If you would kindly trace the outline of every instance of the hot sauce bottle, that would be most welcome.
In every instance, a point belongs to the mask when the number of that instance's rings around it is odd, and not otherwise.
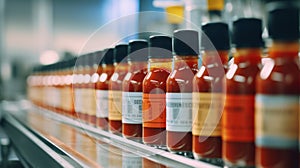
[[[103,57],[101,61],[102,72],[99,74],[99,78],[96,84],[96,100],[97,106],[96,108],[97,124],[98,127],[104,130],[107,130],[108,128],[108,86],[110,78],[114,71],[113,60],[113,48],[108,48],[110,49],[105,49],[103,52]]]
[[[96,113],[96,106],[97,108],[96,99],[96,84],[99,79],[99,75],[97,72],[99,62],[100,62],[102,51],[98,51],[91,54],[89,58],[89,64],[90,68],[89,73],[91,77],[91,79],[89,83],[88,84],[89,93],[88,116],[88,123],[93,126],[96,126],[96,120],[97,122]]]
[[[142,137],[142,83],[147,73],[148,45],[147,40],[134,40],[129,42],[129,45],[128,52],[129,50],[128,61],[132,62],[128,65],[128,73],[125,75],[122,86],[122,132],[124,137],[137,141],[141,141]]]
[[[269,11],[268,24],[268,29],[269,35],[273,41],[269,49],[269,57],[271,60],[266,62],[257,77],[256,87],[255,108],[255,127],[256,159],[256,165],[259,167],[298,167],[298,133],[300,82],[299,60],[298,56],[299,48],[299,9],[292,5],[280,3],[280,4]]]
[[[194,76],[198,70],[198,61],[199,47],[198,32],[193,30],[177,30],[174,32],[173,43],[173,52],[176,54],[173,58],[173,64],[172,71],[167,79],[166,90],[166,121],[167,139],[166,141],[168,150],[175,153],[186,155],[192,155],[192,93],[193,89],[192,81]]]
[[[156,36],[151,36],[149,42],[149,48],[148,73],[144,79],[143,84],[143,143],[149,145],[157,147],[166,147],[166,81],[172,69],[172,38],[167,36],[158,35]]]
[[[91,79],[90,71],[90,67],[89,62],[90,53],[83,55],[83,68],[82,85],[81,93],[82,99],[82,110],[81,112],[82,116],[82,120],[84,123],[88,123],[88,116],[89,118],[88,112],[91,99],[91,95],[90,88],[89,84]]]
[[[202,28],[203,33],[201,40],[202,40],[201,44],[204,51],[202,58],[202,65],[194,78],[193,83],[193,124],[192,128],[193,138],[193,153],[195,158],[208,160],[213,162],[220,161],[222,156],[221,119],[224,101],[223,100],[223,79],[227,69],[228,55],[230,47],[228,25],[221,22],[215,22],[203,25]]]
[[[72,91],[72,75],[75,62],[75,59],[71,59],[64,61],[63,74],[62,79],[63,77],[63,85],[61,91],[61,107],[64,114],[68,116],[74,116],[74,111]]]
[[[254,103],[255,97],[255,93],[256,77],[259,72],[262,52],[260,47],[263,47],[262,32],[262,21],[254,18],[243,18],[233,22],[233,42],[235,45],[236,50],[234,54],[234,60],[229,69],[226,75],[226,89],[225,104],[223,116],[223,127],[222,131],[223,135],[223,158],[227,166],[255,166],[255,154],[254,131],[254,112],[255,107]]]
[[[126,58],[128,54],[128,45],[126,44],[120,44],[114,47],[114,65],[115,69],[113,74],[110,79],[109,84],[109,117],[108,115],[109,123],[109,131],[115,134],[117,134],[121,135],[122,133],[122,83],[127,72],[128,65],[127,58]]]
[[[83,70],[84,61],[83,60],[84,57],[83,56],[79,56],[76,61],[75,67],[74,70],[73,84],[74,92],[74,103],[75,111],[79,120],[83,120],[82,106],[83,102],[82,92]]]

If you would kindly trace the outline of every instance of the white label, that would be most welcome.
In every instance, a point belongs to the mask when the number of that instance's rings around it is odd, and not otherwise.
[[[193,107],[192,98],[192,93],[166,93],[166,129],[169,131],[185,132],[189,132],[192,131],[192,105]]]
[[[123,92],[122,96],[123,100],[122,109],[122,121],[123,123],[134,124],[141,124],[142,122],[142,92]]]
[[[82,97],[81,93],[81,89],[76,89],[76,87],[74,93],[75,91],[74,103],[75,101],[74,107],[75,105],[75,111],[77,112],[81,112],[82,110],[82,99],[81,95]]]
[[[298,144],[298,130],[299,96],[279,95],[270,95],[256,94],[255,106],[256,110],[255,117],[255,122],[256,144],[259,146],[275,148],[282,148],[286,149],[293,148],[297,148]]]
[[[96,110],[96,116],[99,117],[104,118],[108,118],[108,90],[96,90],[96,96],[97,102],[96,100],[97,105]]]

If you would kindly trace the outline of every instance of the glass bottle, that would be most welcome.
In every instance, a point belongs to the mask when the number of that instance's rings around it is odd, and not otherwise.
[[[97,121],[97,126],[102,129],[104,130],[108,130],[108,86],[110,78],[114,71],[113,60],[113,48],[108,48],[110,49],[105,49],[103,52],[103,57],[101,61],[102,72],[99,75],[99,79],[96,84],[96,91],[97,107],[96,111]]]
[[[143,143],[151,146],[160,147],[166,147],[166,81],[172,69],[172,38],[167,36],[159,35],[151,36],[149,42],[149,53],[148,68],[148,72],[143,82],[143,104],[142,108],[143,114]]]
[[[109,117],[108,115],[109,123],[109,131],[115,134],[121,135],[122,133],[122,83],[127,72],[128,65],[127,58],[126,58],[128,54],[128,45],[126,44],[120,44],[116,46],[115,45],[114,54],[114,64],[115,70],[109,82]]]
[[[258,75],[256,80],[255,113],[255,132],[256,154],[256,165],[259,167],[298,167],[298,136],[299,108],[300,82],[299,59],[298,55],[299,51],[299,9],[294,5],[287,3],[280,3],[277,6],[273,6],[269,12],[268,23],[268,29],[269,35],[273,41],[271,47],[270,46],[268,56],[271,60],[267,61]]]
[[[192,128],[193,138],[193,153],[195,158],[209,161],[217,163],[215,164],[221,163],[222,151],[222,141],[221,134],[222,130],[221,123],[221,118],[223,110],[224,101],[223,100],[224,95],[223,84],[223,79],[227,70],[228,55],[230,47],[228,24],[220,22],[215,22],[213,23],[209,23],[202,26],[203,35],[201,37],[201,44],[204,51],[202,57],[202,65],[193,80],[193,124]]]
[[[172,152],[189,156],[192,155],[192,86],[193,88],[192,81],[194,76],[198,70],[198,61],[199,47],[198,32],[193,30],[175,30],[173,37],[173,52],[176,54],[173,57],[173,64],[172,71],[167,79],[166,90],[166,121],[167,139],[166,141],[168,150]]]
[[[233,42],[235,45],[236,50],[234,54],[234,60],[230,67],[226,76],[226,96],[223,117],[223,131],[222,129],[223,137],[223,158],[227,166],[255,166],[255,153],[254,130],[254,123],[255,107],[254,103],[256,90],[255,91],[256,77],[261,67],[261,59],[263,43],[262,36],[262,22],[260,19],[250,18],[241,18],[233,23]]]
[[[148,44],[146,40],[134,40],[129,42],[129,47],[128,52],[129,50],[128,60],[130,63],[128,67],[128,72],[125,76],[122,85],[122,133],[124,137],[137,141],[142,141],[142,84],[143,80],[147,73]]]

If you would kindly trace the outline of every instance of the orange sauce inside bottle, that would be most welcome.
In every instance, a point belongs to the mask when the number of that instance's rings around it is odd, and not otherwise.
[[[194,77],[198,70],[198,56],[174,56],[174,66],[173,70],[169,76],[167,80],[167,82],[166,89],[167,93],[188,93],[192,94],[193,89],[193,85],[192,81]],[[167,141],[166,139],[167,146],[169,150],[175,152],[179,151],[179,152],[183,151],[185,152],[192,151],[192,130],[190,130],[186,132],[180,132],[167,130]]]
[[[109,84],[109,90],[111,91],[115,91],[122,92],[122,83],[126,74],[127,74],[128,63],[126,62],[122,62],[118,64],[115,64],[115,69],[114,73],[111,78]],[[109,117],[109,130],[113,133],[117,134],[121,134],[122,132],[122,117],[120,116],[116,118],[118,119],[110,119]],[[118,107],[116,103],[119,103],[115,101],[121,101],[122,97],[119,97],[119,95],[113,94],[112,95],[113,102],[112,102],[116,109],[114,110],[119,110],[117,111],[122,112],[122,107]],[[113,107],[109,107],[110,110]],[[108,105],[111,106],[113,105]]]
[[[261,54],[261,50],[258,48],[249,49],[251,48],[246,48],[244,49],[237,49],[237,50],[234,56],[234,61],[229,70],[226,77],[226,97],[223,118],[223,155],[225,162],[229,162],[231,164],[237,164],[239,161],[248,166],[255,166],[255,154],[254,131],[254,101],[256,80],[255,79],[260,69]]]
[[[193,94],[203,94],[211,96],[214,94],[222,96],[223,92],[223,78],[226,72],[226,67],[228,60],[228,51],[206,51],[203,56],[203,65],[195,76],[193,83]],[[222,154],[221,122],[221,115],[219,122],[214,120],[218,119],[218,115],[211,119],[214,121],[208,121],[206,122],[212,122],[217,125],[214,129],[210,127],[205,128],[203,124],[204,131],[199,135],[199,129],[194,133],[194,127],[196,123],[194,123],[193,128],[193,150],[195,158],[221,158]],[[222,100],[214,100],[214,97],[211,97],[212,101],[208,108],[215,111],[209,111],[212,112],[220,114],[222,113]],[[199,106],[201,104],[195,102],[195,97],[193,97],[194,106],[195,105]],[[207,116],[201,120],[207,120],[209,116]],[[199,122],[197,117],[194,122]],[[212,103],[218,103],[215,105]],[[196,113],[200,113],[197,110]],[[217,106],[217,108],[214,107]],[[207,124],[213,124],[209,123]]]
[[[122,85],[123,95],[124,93],[125,92],[142,92],[142,83],[147,73],[147,62],[133,62],[129,64],[128,71],[128,72],[125,77]],[[138,124],[124,123],[123,118],[122,119],[123,123],[122,124],[122,132],[124,137],[135,140],[140,141],[142,137],[142,123]],[[124,113],[124,111],[121,112]],[[123,104],[124,106],[124,101]]]
[[[272,47],[269,50],[269,57],[273,60],[265,64],[261,72],[257,77],[257,84],[256,86],[257,94],[266,95],[271,95],[275,97],[281,96],[292,97],[298,97],[298,103],[299,101],[300,87],[300,81],[299,60],[298,56],[299,48],[299,42],[274,42]],[[257,166],[264,167],[298,167],[298,147],[278,148],[273,147],[269,147],[262,145],[256,145],[256,160]],[[292,120],[287,123],[290,126],[296,125]],[[298,135],[298,130],[294,130],[294,132],[288,132],[290,133]],[[261,130],[256,129],[256,135]],[[286,127],[285,125],[281,125],[281,127]],[[281,101],[286,101],[287,98]],[[299,104],[298,105],[298,113],[299,111]],[[280,132],[282,134],[282,130],[279,130]],[[294,116],[290,119],[293,120]],[[283,108],[289,108],[288,106]],[[288,131],[291,131],[290,127]],[[282,138],[287,138],[285,137],[279,137]],[[263,111],[264,113],[267,111]],[[295,106],[294,104],[291,105]],[[298,128],[298,121],[297,126]]]
[[[145,144],[157,146],[166,146],[166,102],[165,98],[166,88],[166,81],[171,71],[172,59],[170,58],[162,58],[158,59],[149,59],[150,69],[143,82],[143,141]]]

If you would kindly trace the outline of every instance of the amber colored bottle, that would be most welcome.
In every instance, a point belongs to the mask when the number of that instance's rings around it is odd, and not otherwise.
[[[80,121],[84,119],[82,111],[83,97],[82,91],[83,81],[83,69],[84,63],[83,58],[84,58],[83,56],[79,56],[76,61],[76,62],[74,70],[73,86],[74,92],[74,104],[76,115]]]
[[[126,58],[128,54],[128,45],[126,44],[120,44],[114,47],[114,63],[115,69],[113,74],[109,82],[109,113],[108,117],[109,121],[109,131],[115,134],[121,135],[122,133],[122,83],[127,72],[128,65],[127,58]]]
[[[255,116],[255,127],[256,159],[256,167],[298,167],[298,130],[299,110],[300,80],[299,59],[298,55],[299,51],[299,9],[294,6],[284,5],[280,4],[269,11],[268,24],[268,31],[273,42],[269,50],[269,57],[271,60],[266,62],[256,79]]]
[[[143,104],[142,109],[143,115],[143,143],[151,146],[160,147],[166,147],[166,81],[172,69],[172,38],[167,36],[158,35],[156,36],[151,36],[149,40],[149,51],[148,72],[143,82]]]
[[[82,122],[87,123],[88,123],[88,117],[89,117],[88,113],[90,102],[91,97],[90,90],[90,86],[89,86],[91,78],[90,71],[91,68],[89,64],[90,53],[88,53],[83,55],[83,68],[82,85],[81,89],[82,103],[82,112],[81,110],[82,118]]]
[[[89,74],[91,78],[90,82],[88,84],[89,94],[88,115],[88,123],[93,126],[96,126],[96,105],[97,107],[96,100],[96,84],[99,79],[99,75],[97,72],[99,62],[100,62],[102,51],[96,51],[98,52],[91,53],[88,60],[89,60],[89,65],[90,69],[89,70]]]
[[[108,48],[110,49],[105,49],[103,52],[103,57],[101,60],[102,71],[99,75],[99,79],[96,84],[96,100],[97,106],[96,111],[97,123],[97,127],[102,129],[104,130],[108,130],[108,91],[109,93],[108,87],[109,81],[114,71],[113,60],[113,48]]]
[[[128,51],[129,51],[128,60],[131,62],[128,67],[128,72],[125,76],[122,85],[122,133],[124,137],[137,141],[142,141],[142,83],[147,73],[148,45],[147,41],[143,40],[134,40],[129,42],[129,46]]]
[[[192,128],[193,138],[193,153],[195,158],[209,160],[213,162],[220,161],[222,156],[221,119],[224,101],[223,100],[224,95],[223,86],[223,79],[227,69],[228,55],[230,47],[228,25],[221,22],[216,22],[212,23],[209,23],[202,26],[202,30],[204,34],[201,39],[202,41],[201,45],[204,50],[202,57],[202,65],[193,80],[193,124]]]
[[[227,166],[255,166],[255,154],[254,131],[254,127],[255,103],[254,105],[255,95],[256,77],[259,72],[261,63],[261,56],[262,54],[261,47],[263,47],[262,32],[262,21],[254,18],[241,18],[233,23],[233,42],[235,45],[236,50],[234,54],[234,60],[226,75],[226,90],[225,103],[223,117],[223,127],[222,131],[223,135],[223,158]]]
[[[67,60],[63,61],[62,76],[61,75],[62,81],[61,94],[61,109],[63,114],[69,116],[71,115],[73,110],[74,110],[73,106],[72,97],[72,84],[71,86],[72,79],[71,75],[73,70],[72,67],[72,63],[76,63],[70,59],[71,60]]]
[[[173,44],[173,52],[176,54],[173,57],[173,66],[172,71],[167,79],[166,92],[166,121],[167,139],[166,141],[168,150],[172,152],[189,156],[192,155],[192,96],[193,86],[192,82],[194,77],[198,70],[198,61],[199,47],[198,32],[193,30],[178,30],[174,31]]]

